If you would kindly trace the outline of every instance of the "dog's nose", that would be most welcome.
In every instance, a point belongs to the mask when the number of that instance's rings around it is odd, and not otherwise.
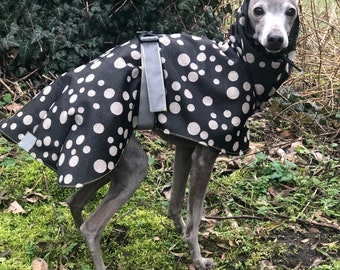
[[[268,45],[267,49],[271,51],[279,51],[283,48],[282,47],[284,40],[283,36],[279,33],[271,33],[273,34],[269,34],[267,38],[267,43]]]

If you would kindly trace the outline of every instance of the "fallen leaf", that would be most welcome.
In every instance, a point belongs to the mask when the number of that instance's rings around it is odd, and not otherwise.
[[[162,191],[161,191],[165,198],[169,201],[171,196],[171,185],[167,185],[163,187]]]
[[[12,213],[17,214],[21,213],[25,213],[25,212],[21,205],[16,201],[15,201],[11,203],[7,210]]]
[[[22,109],[23,107],[23,105],[15,102],[13,102],[13,103],[6,106],[6,109],[15,113]]]
[[[195,270],[195,267],[191,264],[189,265],[188,266],[188,270]]]
[[[32,270],[48,270],[48,265],[46,261],[44,259],[40,258],[37,258],[33,260],[32,265]]]
[[[178,253],[172,252],[170,253],[177,257],[182,258],[186,256],[186,253]]]

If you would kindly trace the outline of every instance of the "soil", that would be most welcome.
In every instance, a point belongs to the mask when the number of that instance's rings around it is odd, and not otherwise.
[[[290,229],[286,231],[281,231],[277,233],[273,233],[269,236],[272,240],[276,240],[278,244],[282,244],[286,247],[288,252],[284,254],[274,254],[271,260],[271,264],[281,269],[308,269],[312,266],[316,266],[322,264],[326,257],[322,252],[321,247],[325,247],[331,243],[339,234],[333,230],[321,230],[314,228],[310,228],[308,232],[305,233],[301,232],[296,232]],[[335,259],[340,259],[340,251],[328,252],[328,254]]]

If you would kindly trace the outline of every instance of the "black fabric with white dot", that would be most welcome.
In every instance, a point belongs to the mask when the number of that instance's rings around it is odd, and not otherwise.
[[[110,50],[100,57],[63,75],[44,89],[27,105],[12,117],[0,123],[0,132],[18,144],[30,132],[36,139],[35,143],[28,151],[34,157],[53,169],[58,173],[58,185],[65,187],[80,187],[105,175],[115,167],[129,138],[137,124],[141,70],[141,59],[139,39],[134,39]],[[210,40],[206,38],[183,34],[161,35],[159,40],[160,52],[164,74],[167,103],[167,111],[155,114],[155,128],[167,134],[177,135],[197,142],[204,145],[220,149],[222,153],[237,155],[247,152],[249,145],[248,119],[258,105],[269,98],[290,74],[291,66],[278,55],[273,56],[263,52],[249,36],[246,14],[248,0],[238,14],[236,23],[231,28],[229,40],[222,42]],[[295,52],[295,40],[291,40],[290,48],[284,54],[293,61]]]

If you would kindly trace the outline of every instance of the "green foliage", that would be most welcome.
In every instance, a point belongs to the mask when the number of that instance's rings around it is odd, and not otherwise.
[[[221,38],[220,26],[222,19],[222,11],[218,0],[209,1],[209,5],[203,0],[160,1],[152,0],[145,1],[133,0],[125,1],[121,0],[117,1],[105,0],[101,1],[55,0],[51,1],[27,0],[5,0],[0,3],[0,54],[7,56],[11,50],[18,49],[18,55],[9,58],[1,64],[9,72],[14,72],[18,76],[28,71],[38,68],[43,68],[43,72],[51,71],[59,73],[88,61],[96,57],[107,49],[135,36],[137,30],[151,30],[157,33],[179,32],[184,31],[201,35],[206,35],[211,38],[215,37]]]

